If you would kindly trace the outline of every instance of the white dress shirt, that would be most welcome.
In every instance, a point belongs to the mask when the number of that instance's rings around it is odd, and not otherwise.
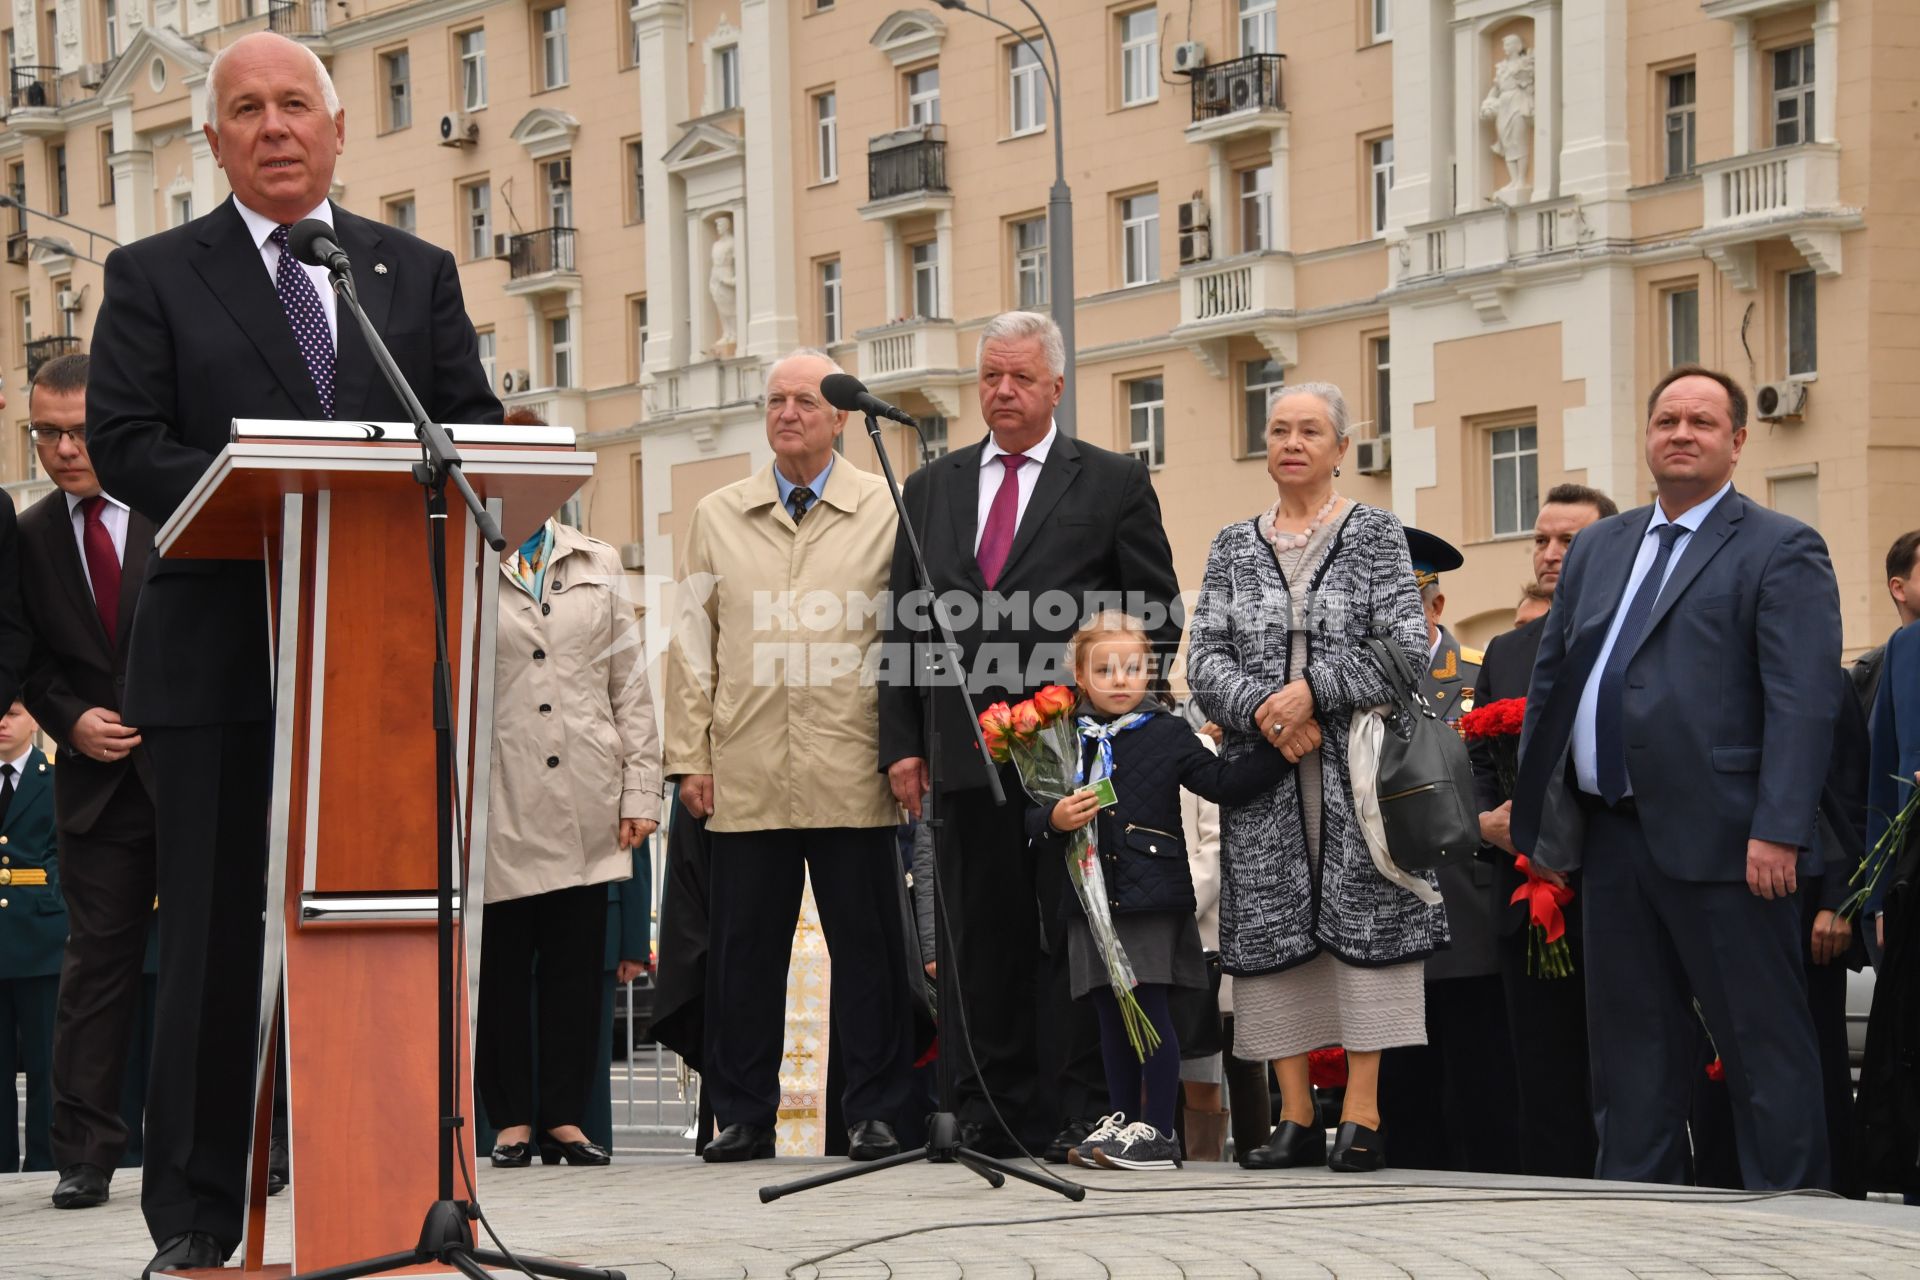
[[[104,492],[99,495],[106,500],[100,509],[100,518],[111,537],[117,559],[124,566],[129,514],[129,508]],[[65,494],[72,528],[80,558],[83,579],[87,585],[91,596],[93,590],[91,576],[87,569],[86,550],[84,537],[85,519],[79,509],[82,498],[69,492]]]
[[[978,499],[975,550],[977,555],[993,502],[1006,475],[1005,466],[994,460],[1011,452],[1002,449],[990,434],[979,456],[982,473]],[[1011,473],[1018,483],[1018,502],[1015,524],[1016,533],[1034,492],[1041,471],[1057,436],[1057,425],[1050,421],[1048,432],[1038,444],[1024,452],[1027,462]]]
[[[234,206],[241,216],[260,251],[270,282],[274,282],[277,290],[277,274],[281,249],[269,239],[279,224],[250,209],[234,197]],[[326,267],[300,264],[314,282],[337,353],[338,346],[337,300]],[[331,202],[324,200],[304,218],[316,218],[333,226]]]
[[[1659,540],[1655,535],[1660,528],[1672,522],[1688,530],[1677,538],[1667,562],[1661,584],[1662,591],[1694,535],[1732,487],[1731,480],[1712,497],[1683,513],[1677,520],[1670,521],[1657,502],[1605,640],[1584,687],[1576,714],[1570,746],[1578,788],[1597,796],[1601,791],[1597,775],[1597,752],[1595,736],[1596,711],[1601,677],[1623,624],[1627,604],[1632,601],[1658,554]]]

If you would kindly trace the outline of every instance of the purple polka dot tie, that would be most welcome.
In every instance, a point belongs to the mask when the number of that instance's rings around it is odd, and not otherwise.
[[[281,249],[275,274],[275,287],[319,398],[324,416],[330,419],[334,414],[336,354],[332,335],[320,297],[310,276],[289,248],[289,226],[277,226],[268,238]]]

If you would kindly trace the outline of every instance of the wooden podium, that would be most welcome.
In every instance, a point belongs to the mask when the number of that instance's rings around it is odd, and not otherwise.
[[[424,491],[410,472],[422,455],[409,425],[236,420],[233,437],[155,540],[165,557],[261,560],[268,579],[275,725],[265,947],[257,1044],[255,1118],[241,1274],[288,1275],[286,1265],[263,1269],[267,1163],[278,1020],[284,1011],[293,1187],[293,1270],[311,1270],[411,1249],[438,1191],[439,1084],[436,941],[437,838],[433,674],[436,651]],[[455,894],[479,899],[485,863],[499,559],[453,494],[445,533],[458,825]],[[469,479],[514,547],[593,475],[593,457],[576,452],[570,427],[449,426]],[[479,912],[456,932],[458,1063],[456,1094],[461,1115],[472,1116],[470,1012]],[[454,1191],[465,1200],[474,1177],[474,1127],[467,1125]]]

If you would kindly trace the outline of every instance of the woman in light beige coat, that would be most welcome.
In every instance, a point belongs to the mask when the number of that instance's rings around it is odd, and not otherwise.
[[[494,718],[475,1079],[489,1119],[501,1132],[491,1160],[498,1167],[525,1167],[536,1145],[545,1163],[606,1164],[611,1157],[581,1131],[593,1070],[599,1026],[608,883],[631,876],[630,849],[656,829],[661,803],[661,744],[646,674],[644,645],[614,548],[551,520],[501,565]],[[530,1010],[538,987],[538,1098],[534,1086],[536,1045]]]

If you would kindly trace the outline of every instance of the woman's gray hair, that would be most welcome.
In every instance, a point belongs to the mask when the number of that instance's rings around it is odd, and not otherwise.
[[[1350,428],[1350,416],[1347,403],[1341,390],[1333,383],[1321,381],[1309,381],[1282,385],[1269,394],[1266,414],[1270,420],[1274,408],[1283,398],[1299,394],[1312,395],[1322,399],[1338,441],[1348,439]]]
[[[1049,369],[1056,375],[1064,375],[1066,359],[1064,338],[1057,324],[1048,315],[1030,311],[1009,311],[993,317],[982,330],[976,348],[976,368],[983,358],[985,345],[991,341],[1023,341],[1037,338],[1041,341]]]
[[[309,63],[317,79],[329,119],[340,114],[342,106],[336,89],[326,65],[309,46],[276,33],[260,32],[252,34],[281,40],[301,52]],[[206,81],[206,120],[218,127],[218,87],[220,70],[229,53],[240,46],[241,40],[222,49],[215,55],[208,69]]]

